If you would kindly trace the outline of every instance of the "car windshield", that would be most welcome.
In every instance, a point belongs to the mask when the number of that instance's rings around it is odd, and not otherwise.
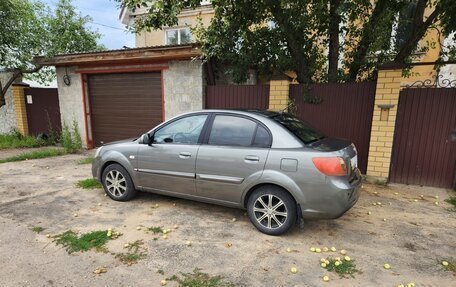
[[[305,143],[303,144],[310,144],[324,138],[325,136],[305,122],[291,115],[287,114],[281,114],[273,117],[274,120],[279,123],[291,132],[297,137]]]

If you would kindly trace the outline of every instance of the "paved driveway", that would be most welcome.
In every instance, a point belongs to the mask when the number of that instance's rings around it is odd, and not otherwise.
[[[451,286],[455,279],[451,272],[444,271],[438,261],[444,258],[456,258],[456,212],[448,211],[449,205],[443,202],[450,192],[441,189],[395,186],[386,188],[365,184],[359,203],[339,220],[307,222],[304,229],[295,228],[292,232],[280,237],[267,236],[258,232],[250,223],[244,211],[150,194],[141,194],[131,202],[121,203],[110,200],[101,189],[87,190],[76,188],[74,182],[91,176],[90,165],[77,165],[77,161],[85,155],[68,155],[59,157],[15,163],[0,164],[0,286],[159,286],[160,280],[182,272],[190,272],[197,267],[211,275],[220,275],[237,286],[392,286],[412,282],[419,286]],[[122,232],[122,236],[108,243],[108,254],[93,251],[69,254],[45,235],[61,233],[69,229],[82,232],[111,228]],[[356,274],[354,278],[342,279],[320,267],[319,258],[339,255],[333,252],[318,254],[310,252],[309,247],[326,247],[345,249],[362,273]],[[124,250],[124,244],[143,239],[147,250],[146,258],[131,266],[123,264],[111,254]],[[155,225],[172,229],[167,240],[144,230]],[[97,275],[92,272],[99,267],[106,267],[107,273]],[[29,229],[38,226],[46,229],[39,235]],[[327,284],[321,280],[326,274],[332,279]],[[383,268],[384,262],[391,265],[390,271]],[[292,267],[297,267],[297,274],[289,272]],[[169,282],[167,286],[177,286],[176,282]],[[188,240],[193,241],[191,246],[185,245]]]

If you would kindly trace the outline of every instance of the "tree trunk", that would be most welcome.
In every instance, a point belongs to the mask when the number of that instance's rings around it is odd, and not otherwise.
[[[328,29],[329,37],[329,41],[328,64],[328,83],[336,83],[337,81],[338,72],[339,50],[340,45],[339,40],[339,26],[341,19],[340,15],[337,11],[340,5],[340,0],[330,0],[329,21],[329,31]]]
[[[39,70],[43,67],[39,65],[29,70],[21,71],[23,70],[14,70],[12,77],[8,80],[4,86],[2,88],[2,84],[0,81],[0,107],[6,104],[6,100],[5,99],[6,93],[10,87],[19,76],[21,76],[26,73],[34,73],[39,71]]]
[[[390,1],[391,0],[378,0],[367,23],[364,25],[362,35],[354,54],[352,61],[349,68],[349,81],[356,81],[358,75],[366,58],[369,48],[376,38],[375,33],[376,28],[375,26],[381,18]]]
[[[424,11],[425,9],[418,6],[422,3],[418,3],[416,13],[414,18],[414,22],[413,29],[405,44],[403,45],[401,49],[395,57],[393,61],[395,63],[405,63],[406,59],[411,55],[416,48],[419,42],[424,36],[430,26],[437,22],[438,17],[442,10],[441,6],[437,6],[435,9],[423,23]]]
[[[22,72],[18,70],[14,70],[13,74],[10,79],[6,82],[6,84],[2,87],[1,82],[0,85],[0,107],[6,104],[6,98],[5,100],[6,92],[7,92],[9,88],[20,75],[22,75]]]
[[[295,33],[290,25],[292,25],[285,19],[287,18],[280,6],[280,2],[276,1],[274,4],[276,5],[275,9],[271,12],[276,20],[279,27],[281,29],[285,36],[288,48],[290,52],[292,58],[296,63],[295,67],[295,71],[297,75],[297,81],[302,84],[310,84],[312,80],[312,76],[309,69],[309,60],[305,54],[303,46],[300,42],[298,37],[299,33]]]

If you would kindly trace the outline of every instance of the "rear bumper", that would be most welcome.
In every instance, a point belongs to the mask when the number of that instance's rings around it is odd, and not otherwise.
[[[361,174],[357,171],[358,174],[354,180],[349,183],[340,179],[328,178],[326,186],[322,187],[322,189],[318,191],[320,199],[311,201],[300,205],[303,207],[302,212],[303,219],[335,219],[340,217],[344,214],[356,204],[359,198],[361,191],[362,179]]]

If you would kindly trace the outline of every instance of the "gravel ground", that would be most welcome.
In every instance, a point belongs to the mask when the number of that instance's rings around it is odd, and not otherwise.
[[[109,200],[101,189],[87,190],[75,188],[75,181],[91,177],[90,165],[78,165],[77,161],[87,156],[83,154],[12,163],[0,164],[0,286],[159,286],[162,279],[198,268],[213,276],[220,275],[237,286],[393,286],[413,282],[418,286],[452,286],[456,278],[451,272],[444,271],[438,261],[444,258],[456,258],[456,212],[449,211],[450,206],[443,201],[453,192],[449,190],[397,185],[386,187],[365,184],[359,203],[339,220],[306,222],[304,229],[295,228],[284,236],[272,237],[258,232],[249,221],[244,211],[151,194],[142,193],[134,200],[124,203]],[[124,234],[117,239],[108,242],[108,254],[93,251],[69,254],[60,246],[55,245],[51,236],[70,230],[86,232],[111,228]],[[309,247],[326,247],[345,249],[360,271],[354,278],[345,279],[320,267],[320,257],[342,256],[336,252],[318,254],[310,252]],[[122,263],[110,253],[125,252],[123,244],[144,239],[147,256],[136,264],[129,266]],[[146,231],[146,227],[161,226],[172,229],[167,239]],[[99,275],[92,273],[97,267],[105,267],[108,272]],[[30,228],[39,226],[46,229],[39,235]],[[292,267],[298,268],[296,275],[289,272]],[[392,265],[390,271],[383,268],[385,263]],[[331,277],[329,283],[322,280],[324,275]],[[177,286],[176,282],[169,282],[166,286]],[[188,240],[192,242],[191,246],[185,245]]]

